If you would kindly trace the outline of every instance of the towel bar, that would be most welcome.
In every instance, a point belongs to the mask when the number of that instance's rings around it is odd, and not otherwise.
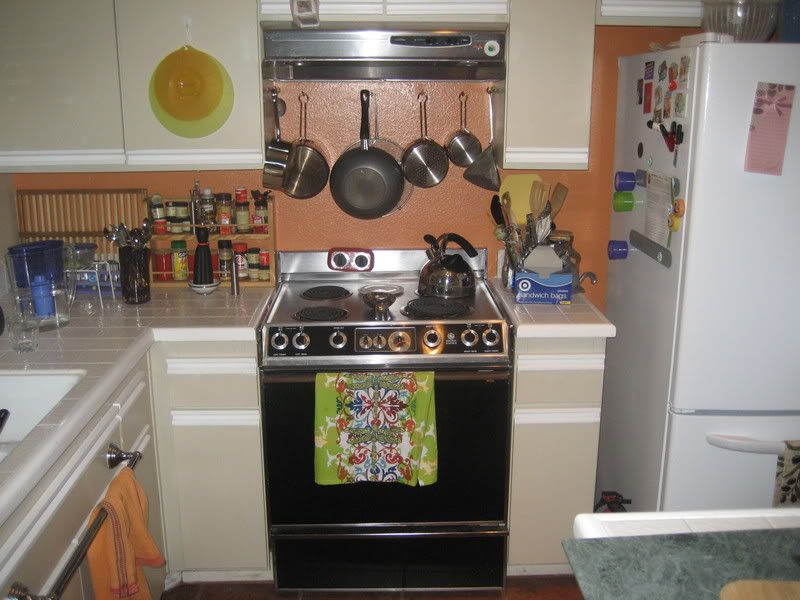
[[[31,594],[27,586],[19,582],[14,582],[8,590],[7,597],[12,600],[58,600],[61,596],[85,557],[89,547],[99,531],[107,516],[106,510],[101,508],[95,518],[87,528],[80,540],[77,547],[70,557],[50,591],[47,595],[39,595]],[[143,456],[140,451],[125,452],[113,443],[109,443],[106,453],[106,462],[110,470],[127,460],[127,466],[133,469]]]

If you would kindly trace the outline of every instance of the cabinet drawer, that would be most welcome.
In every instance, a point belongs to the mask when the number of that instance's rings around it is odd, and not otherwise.
[[[540,407],[586,407],[601,406],[604,366],[604,354],[586,354],[584,355],[518,355],[516,361],[515,401],[517,405],[532,405]]]
[[[563,539],[571,538],[574,518],[578,513],[592,512],[599,430],[599,410],[588,409],[581,415],[575,414],[565,418],[563,411],[531,410],[515,411],[510,519],[509,565],[551,565],[568,563],[560,544]]]
[[[166,358],[166,370],[169,392],[169,406],[175,409],[188,408],[205,409],[254,408],[259,406],[258,370],[255,358],[244,357],[226,358]]]
[[[63,471],[66,475],[54,496],[41,497],[30,510],[29,518],[37,520],[31,526],[26,536],[12,552],[24,558],[11,571],[3,574],[10,579],[22,582],[37,594],[47,594],[66,558],[66,554],[74,549],[74,540],[82,534],[91,513],[118,469],[110,470],[105,461],[106,448],[110,442],[121,444],[116,408],[109,408],[95,425],[101,432],[94,442],[87,440],[86,447],[75,452],[73,459],[64,464]],[[0,583],[7,588],[11,581],[2,582],[5,577],[0,577]],[[73,580],[70,588],[76,588]],[[46,505],[40,507],[40,502]]]

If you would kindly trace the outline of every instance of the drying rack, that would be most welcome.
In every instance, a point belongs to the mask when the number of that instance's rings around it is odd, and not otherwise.
[[[77,547],[68,560],[48,594],[44,595],[31,594],[27,586],[19,582],[14,582],[9,589],[7,597],[12,600],[59,600],[84,559],[89,548],[108,515],[105,509],[101,508],[82,536]],[[125,452],[111,442],[106,452],[106,462],[109,469],[113,469],[126,460],[132,470],[143,456],[140,451]]]

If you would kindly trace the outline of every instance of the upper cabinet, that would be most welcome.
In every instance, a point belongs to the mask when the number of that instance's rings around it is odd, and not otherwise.
[[[449,23],[471,21],[496,22],[506,22],[508,14],[508,0],[320,0],[320,21],[420,21]],[[291,20],[290,0],[260,0],[262,20]]]
[[[2,82],[0,86],[0,171],[14,171],[37,165],[49,165],[58,169],[78,169],[100,164],[118,167],[124,165],[123,135],[115,36],[114,6],[112,0],[75,0],[68,2],[49,0],[4,0],[0,5],[0,67]]]
[[[588,169],[588,164],[592,74],[594,49],[595,0],[510,0],[503,162],[503,167],[510,169]]]
[[[161,0],[116,0],[117,34],[123,117],[127,163],[132,168],[173,169],[222,166],[228,168],[260,168],[263,164],[264,133],[262,124],[258,0],[184,0],[168,2]],[[162,60],[186,44],[212,57],[227,71],[230,81],[224,81],[220,103],[233,101],[230,114],[221,126],[211,133],[197,137],[183,137],[205,132],[189,126],[178,135],[169,130],[157,119],[151,106],[150,91],[151,77]],[[202,73],[185,77],[177,67],[169,77],[170,86],[184,87],[187,94],[204,93],[210,83]]]
[[[596,22],[600,25],[639,25],[662,26],[700,26],[702,16],[702,0],[597,0]]]
[[[0,171],[157,170],[212,168],[262,168],[264,143],[261,102],[259,0],[175,0],[75,0],[66,3],[53,0],[5,0],[0,3],[0,62],[3,84],[0,91]],[[217,79],[224,84],[223,93],[212,97],[213,107],[226,106],[230,113],[222,120],[220,110],[211,111],[216,127],[192,114],[168,130],[155,116],[151,103],[150,79],[163,58],[187,44],[211,56],[225,69]],[[183,77],[177,68],[167,78],[172,93],[188,79],[187,94],[207,94],[210,79]]]

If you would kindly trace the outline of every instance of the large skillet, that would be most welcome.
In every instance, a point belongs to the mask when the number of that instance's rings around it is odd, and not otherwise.
[[[344,152],[338,159],[331,170],[330,185],[332,196],[339,207],[345,212],[357,218],[370,219],[383,216],[393,211],[401,201],[405,185],[403,173],[398,161],[387,152],[370,144],[369,115],[370,94],[368,90],[361,90],[360,95],[361,106],[360,145]]]

